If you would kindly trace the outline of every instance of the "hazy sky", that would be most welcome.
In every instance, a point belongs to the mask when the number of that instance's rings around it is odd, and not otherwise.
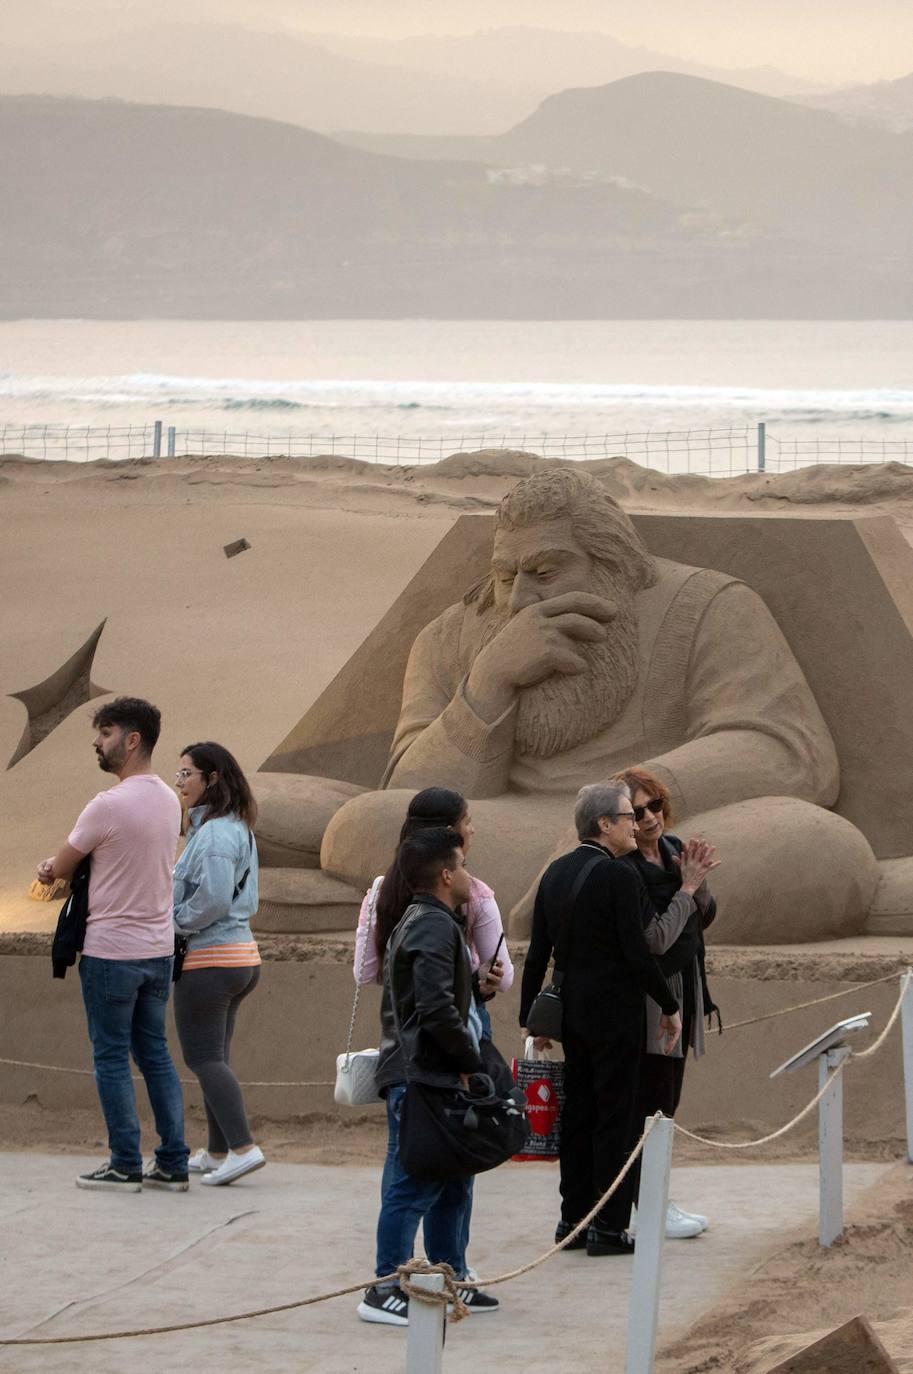
[[[0,7],[0,42],[40,41],[41,36],[67,39],[89,36],[158,19],[226,20],[256,27],[285,27],[302,32],[331,32],[395,38],[418,33],[461,33],[513,24],[559,29],[597,30],[630,44],[641,45],[700,62],[731,67],[772,64],[800,76],[836,84],[896,77],[913,71],[913,6],[909,0],[493,0],[359,0],[2,0]]]

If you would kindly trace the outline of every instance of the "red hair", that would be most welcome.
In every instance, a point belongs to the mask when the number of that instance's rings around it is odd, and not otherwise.
[[[635,791],[640,790],[646,793],[652,798],[662,799],[662,814],[665,829],[672,822],[673,816],[669,791],[659,778],[640,767],[633,767],[618,773],[609,780],[613,783],[623,783],[629,788],[632,798],[632,806]]]

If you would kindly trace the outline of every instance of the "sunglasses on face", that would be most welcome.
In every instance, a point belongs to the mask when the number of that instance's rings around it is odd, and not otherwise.
[[[655,798],[643,805],[635,806],[633,812],[635,821],[639,823],[648,811],[653,815],[657,815],[662,812],[663,806],[663,802],[661,798]]]

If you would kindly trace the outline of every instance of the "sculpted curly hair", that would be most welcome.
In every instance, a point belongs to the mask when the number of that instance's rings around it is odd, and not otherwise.
[[[552,469],[521,480],[504,497],[496,510],[495,531],[527,527],[533,523],[568,517],[573,522],[574,534],[589,556],[623,578],[633,592],[654,584],[657,577],[655,563],[629,518],[596,477],[569,467]],[[478,612],[488,609],[493,601],[493,580],[490,574],[468,591],[464,599],[467,604],[476,603]]]

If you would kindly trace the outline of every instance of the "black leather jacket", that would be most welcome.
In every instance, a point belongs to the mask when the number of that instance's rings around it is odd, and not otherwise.
[[[478,1071],[483,1063],[466,1024],[472,991],[471,963],[463,934],[463,918],[432,896],[418,893],[389,939],[384,961],[380,1054],[375,1077],[378,1092],[409,1079],[441,1087],[457,1086],[460,1074]]]

